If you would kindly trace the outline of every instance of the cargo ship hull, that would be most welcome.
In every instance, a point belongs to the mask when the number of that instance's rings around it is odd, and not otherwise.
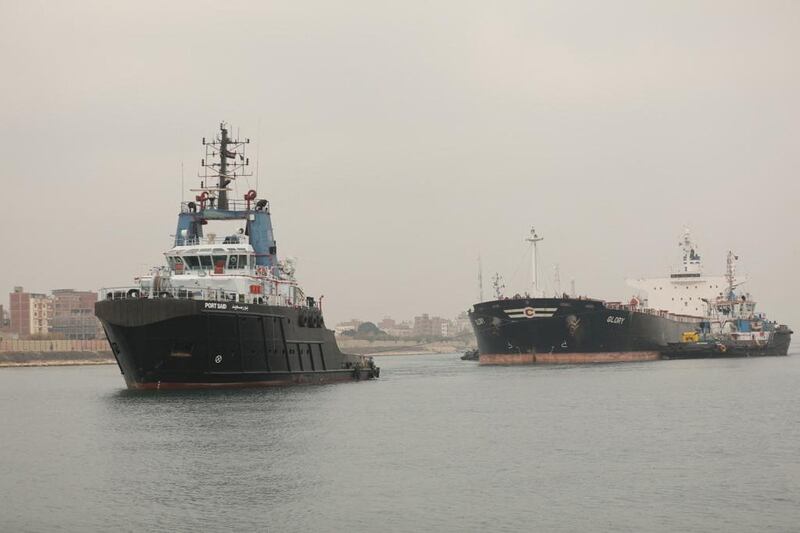
[[[484,302],[475,305],[469,314],[477,339],[480,363],[486,365],[591,363],[647,361],[660,359],[660,353],[670,342],[679,342],[683,333],[694,330],[700,318],[675,315],[621,305],[611,305],[599,300],[568,298],[516,298]]]
[[[170,298],[156,299],[142,299],[102,300],[96,304],[96,314],[104,327],[110,346],[128,387],[132,389],[263,386],[340,382],[377,377],[379,371],[369,358],[341,353],[331,330],[325,329],[320,311],[280,306],[258,305]]]

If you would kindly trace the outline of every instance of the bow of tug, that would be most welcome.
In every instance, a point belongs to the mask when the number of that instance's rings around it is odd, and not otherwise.
[[[369,357],[345,354],[339,350],[332,331],[325,328],[319,311],[277,306],[228,303],[172,298],[123,298],[99,301],[96,305],[96,313],[104,328],[114,355],[129,389],[141,389],[288,385],[347,381],[376,378],[380,371]]]

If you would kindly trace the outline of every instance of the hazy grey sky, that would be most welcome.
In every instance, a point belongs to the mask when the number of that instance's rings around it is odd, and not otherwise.
[[[532,224],[546,237],[541,252],[545,281],[552,282],[552,264],[559,263],[563,286],[573,277],[580,293],[612,299],[630,298],[624,278],[663,275],[678,258],[678,241],[683,224],[692,227],[709,271],[723,272],[725,250],[735,248],[762,310],[800,329],[800,240],[798,233],[800,146],[800,1],[415,2],[203,2],[1,1],[0,54],[2,61],[0,153],[3,206],[0,212],[0,302],[17,283],[37,292],[61,287],[90,288],[125,283],[161,260],[175,226],[181,160],[189,188],[201,157],[200,141],[225,120],[254,141],[250,157],[260,154],[259,194],[270,198],[280,254],[298,257],[298,276],[309,294],[324,294],[329,324],[348,318],[410,317],[425,311],[450,317],[476,301],[476,256],[481,252],[486,280],[496,270],[510,279],[524,252],[523,238]],[[522,270],[509,285],[521,290]]]

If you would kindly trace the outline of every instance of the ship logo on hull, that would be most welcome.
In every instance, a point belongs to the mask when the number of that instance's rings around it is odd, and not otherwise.
[[[553,316],[557,310],[557,308],[542,308],[524,307],[526,308],[510,309],[503,310],[509,318],[549,318]]]

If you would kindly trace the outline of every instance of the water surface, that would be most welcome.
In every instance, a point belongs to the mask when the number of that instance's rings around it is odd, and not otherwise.
[[[533,531],[797,531],[800,523],[800,354],[788,357],[519,368],[481,367],[452,355],[381,357],[382,378],[374,382],[275,389],[138,393],[126,391],[116,366],[0,369],[0,531],[219,531],[223,530],[318,531]]]

